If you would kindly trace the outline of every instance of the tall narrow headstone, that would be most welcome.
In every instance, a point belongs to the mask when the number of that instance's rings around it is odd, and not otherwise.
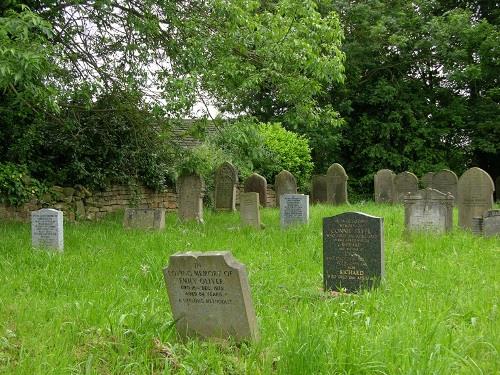
[[[127,228],[153,229],[158,230],[165,228],[165,209],[163,208],[144,209],[140,208],[126,208],[124,213],[123,226]]]
[[[44,247],[56,250],[62,252],[64,249],[63,216],[63,212],[55,209],[46,208],[31,212],[31,220],[32,242],[32,247]]]
[[[408,192],[414,193],[418,191],[418,179],[413,173],[405,171],[400,173],[395,176],[394,181],[396,196],[395,202],[399,203],[403,202],[404,197]]]
[[[459,218],[458,223],[461,228],[467,229],[471,229],[472,221],[472,217],[482,217],[485,212],[493,207],[493,198],[494,186],[493,181],[487,172],[477,167],[473,167],[464,172],[460,178],[459,177],[457,192],[458,200],[457,204],[459,213]]]
[[[244,192],[257,192],[259,195],[259,201],[262,207],[267,207],[267,182],[265,178],[257,173],[254,173],[246,179],[244,185]]]
[[[275,182],[274,187],[276,194],[276,203],[279,208],[280,198],[283,194],[297,194],[297,183],[295,177],[289,171],[283,170],[275,178]]]
[[[251,192],[247,193],[240,193],[240,218],[242,226],[251,226],[260,229],[261,227],[259,205],[259,194],[255,192]]]
[[[444,169],[434,173],[432,180],[432,188],[446,194],[449,193],[457,200],[457,190],[458,178],[456,174],[452,171],[447,169]]]
[[[238,342],[257,340],[259,336],[256,318],[254,310],[245,266],[237,261],[229,251],[217,251],[213,252],[197,252],[177,253],[170,256],[169,263],[163,271],[170,303],[177,331],[184,337],[197,336],[205,338],[213,337],[222,339],[231,338]]]
[[[309,196],[301,194],[283,194],[280,199],[280,222],[282,229],[292,225],[297,224],[307,224],[309,221]]]
[[[177,180],[178,212],[178,216],[181,221],[195,220],[202,223],[203,221],[203,206],[202,199],[204,191],[204,184],[203,180],[199,175],[193,174],[189,174],[185,175],[181,175]]]
[[[318,203],[326,203],[327,201],[327,179],[326,175],[316,175],[312,177],[312,202],[313,204]]]
[[[328,168],[327,175],[327,198],[328,202],[334,205],[348,204],[347,189],[347,183],[348,177],[343,167],[339,163],[334,163]]]
[[[498,208],[493,210],[488,210],[483,217],[482,228],[483,235],[487,237],[492,236],[500,236],[500,211]]]
[[[427,188],[414,193],[409,193],[404,197],[405,215],[405,226],[407,231],[431,231],[441,233],[451,231],[453,223],[453,207],[454,197],[450,194],[445,194],[435,189]]]
[[[370,288],[377,285],[384,274],[384,247],[383,218],[376,217],[356,212],[347,212],[331,217],[323,218],[323,251],[324,273],[324,290],[340,291],[344,289],[348,292],[355,292],[365,287]]]
[[[421,184],[422,188],[432,188],[432,182],[434,174],[434,172],[426,172],[421,178]]]
[[[375,202],[380,203],[393,203],[395,199],[394,185],[394,181],[395,173],[388,169],[382,169],[377,172],[374,177],[374,186]]]
[[[235,211],[236,191],[238,180],[238,174],[236,169],[230,162],[225,162],[220,165],[215,174],[215,209],[222,211]]]

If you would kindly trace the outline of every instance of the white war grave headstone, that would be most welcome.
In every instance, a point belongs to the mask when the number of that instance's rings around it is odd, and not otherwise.
[[[282,229],[292,225],[297,224],[307,224],[309,221],[309,196],[302,194],[283,194],[280,198],[280,222]]]
[[[45,208],[31,212],[31,220],[32,242],[32,247],[43,247],[53,249],[62,252],[64,249],[63,216],[63,212],[55,209]]]

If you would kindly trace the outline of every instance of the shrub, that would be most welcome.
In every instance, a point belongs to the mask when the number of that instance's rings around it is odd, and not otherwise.
[[[26,166],[22,165],[16,165],[12,163],[0,164],[0,202],[15,206],[19,206],[33,198],[41,196],[46,190],[46,187],[37,180],[30,177]]]

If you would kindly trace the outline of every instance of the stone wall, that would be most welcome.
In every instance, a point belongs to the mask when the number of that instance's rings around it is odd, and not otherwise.
[[[64,188],[56,186],[52,187],[49,193],[39,200],[33,200],[19,207],[16,207],[0,204],[0,219],[23,221],[30,221],[32,211],[45,207],[55,208],[64,212],[64,217],[69,220],[97,220],[112,212],[122,210],[128,207],[151,208],[164,208],[169,212],[177,211],[177,193],[172,189],[168,189],[162,192],[156,192],[143,187],[131,188],[127,186],[116,185],[100,192],[91,192],[83,187],[78,185],[74,188],[68,187]],[[268,185],[267,194],[267,207],[276,207],[275,194],[272,185]],[[239,190],[237,190],[236,204],[239,204]],[[239,189],[243,190],[242,184]]]

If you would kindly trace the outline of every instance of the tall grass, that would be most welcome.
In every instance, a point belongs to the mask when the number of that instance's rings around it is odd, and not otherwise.
[[[11,374],[426,374],[494,374],[500,372],[499,347],[499,238],[482,238],[457,229],[447,235],[403,235],[403,207],[378,206],[374,204],[359,204],[348,207],[312,206],[310,225],[280,230],[278,209],[264,209],[262,215],[266,230],[240,229],[238,214],[205,212],[206,225],[178,223],[175,215],[169,213],[165,231],[155,232],[122,229],[120,215],[111,216],[98,223],[65,223],[65,252],[61,254],[31,249],[30,224],[0,222],[0,373]],[[246,264],[262,339],[257,343],[238,345],[223,341],[181,340],[175,331],[162,274],[170,254],[189,250],[231,250],[236,258]],[[379,288],[358,294],[333,297],[322,291],[322,219],[349,210],[384,216],[386,276]]]

